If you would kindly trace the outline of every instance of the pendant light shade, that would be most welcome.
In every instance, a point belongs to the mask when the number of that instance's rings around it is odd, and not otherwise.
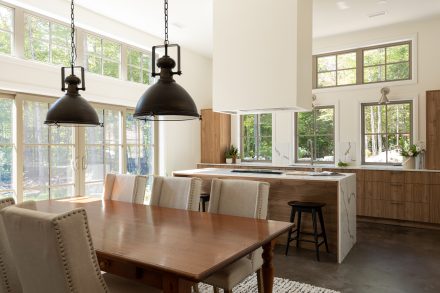
[[[61,80],[62,84],[61,89],[63,91],[67,91],[65,95],[58,99],[49,109],[44,124],[58,126],[102,126],[103,124],[99,122],[98,116],[96,112],[93,108],[79,93],[80,90],[85,90],[85,79],[84,68],[80,66],[75,66],[76,54],[76,50],[74,34],[75,33],[74,14],[74,1],[72,0],[71,3],[71,63],[69,67],[61,67]],[[81,68],[81,79],[75,75],[75,68]],[[66,77],[65,76],[66,69],[70,69],[70,75]]]
[[[181,75],[180,64],[180,46],[176,44],[169,44],[168,37],[168,0],[164,0],[165,26],[165,38],[164,45],[157,46],[153,46],[152,53],[152,77],[159,76],[159,80],[155,84],[151,85],[141,97],[137,104],[134,115],[135,118],[148,121],[179,121],[201,119],[197,108],[190,94],[174,80],[173,75]],[[155,64],[156,48],[165,48],[165,55],[158,59],[157,65],[160,69],[160,73],[156,73],[155,68]],[[177,71],[172,71],[176,63],[168,54],[168,47],[177,47]]]

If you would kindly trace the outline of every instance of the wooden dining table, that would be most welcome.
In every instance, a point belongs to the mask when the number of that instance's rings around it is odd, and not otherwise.
[[[39,201],[33,208],[39,211],[51,213],[61,213],[77,208],[84,208],[87,213],[91,234],[101,270],[110,273],[151,285],[166,292],[191,292],[191,286],[204,280],[212,274],[257,249],[263,246],[262,291],[271,293],[273,289],[274,271],[272,259],[275,239],[292,227],[291,223],[206,213],[113,201],[81,197],[72,199]]]

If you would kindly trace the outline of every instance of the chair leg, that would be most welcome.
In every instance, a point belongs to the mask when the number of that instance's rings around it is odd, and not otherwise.
[[[264,291],[262,279],[262,271],[260,267],[259,271],[258,269],[256,273],[257,275],[257,281],[258,293],[263,293]]]
[[[325,245],[327,253],[329,253],[329,250],[327,240],[325,228],[324,223],[322,209],[320,208],[319,207],[318,214],[320,222],[321,229],[324,240]]]
[[[298,212],[298,218],[297,223],[298,227],[297,228],[297,233],[296,246],[299,250],[300,246],[301,229],[301,221],[302,211],[299,207]]]
[[[219,293],[219,288],[215,286],[213,286],[213,289],[214,293]]]
[[[290,229],[288,233],[286,248],[285,253],[286,257],[288,255],[289,245],[291,238],[292,233],[292,229]],[[294,207],[293,206],[291,210],[290,221],[292,223],[294,223],[295,213],[296,211]]]
[[[313,233],[315,244],[316,255],[317,257],[317,261],[320,261],[319,254],[318,235],[317,226],[316,211],[314,208],[312,211]]]

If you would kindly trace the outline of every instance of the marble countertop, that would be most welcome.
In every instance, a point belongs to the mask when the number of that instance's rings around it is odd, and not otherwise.
[[[301,180],[338,182],[343,180],[349,177],[356,175],[352,173],[340,173],[340,175],[330,176],[313,176],[304,174],[288,174],[295,171],[286,171],[281,174],[267,174],[245,173],[238,173],[232,172],[233,165],[231,169],[219,168],[208,168],[188,170],[176,171],[172,173],[175,175],[193,176],[200,175],[213,175],[222,176],[239,177],[262,178],[274,179],[289,180]]]

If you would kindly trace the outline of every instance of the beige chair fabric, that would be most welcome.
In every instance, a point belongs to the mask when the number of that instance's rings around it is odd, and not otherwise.
[[[269,183],[245,180],[227,180],[213,179],[211,187],[211,191],[208,212],[228,215],[262,219],[266,219],[268,207]],[[248,256],[241,259],[214,274],[204,281],[204,282],[226,290],[230,290],[250,275],[259,270],[263,264],[262,251],[261,247]]]
[[[105,178],[104,189],[104,199],[109,200],[122,201],[131,203],[144,204],[145,191],[147,182],[147,177],[138,175],[118,174],[108,173]]]
[[[21,293],[22,289],[17,273],[15,265],[12,256],[9,243],[3,222],[0,216],[0,293]],[[0,211],[7,207],[14,205],[14,199],[12,198],[0,199]]]
[[[54,292],[60,293],[69,292],[113,292],[107,285],[100,270],[90,234],[86,213],[84,209],[76,209],[63,214],[49,214],[16,206],[4,209],[0,214],[3,219],[20,280],[23,288],[23,292],[41,293]],[[116,287],[116,292],[133,292],[128,290],[120,290],[124,279],[120,279]],[[154,288],[138,285],[146,292],[157,292]],[[127,281],[129,289],[132,285],[132,282]]]
[[[150,201],[150,205],[180,209],[185,209],[194,211],[198,211],[200,199],[201,187],[202,179],[194,178],[164,177],[158,176],[154,178],[151,197]]]

